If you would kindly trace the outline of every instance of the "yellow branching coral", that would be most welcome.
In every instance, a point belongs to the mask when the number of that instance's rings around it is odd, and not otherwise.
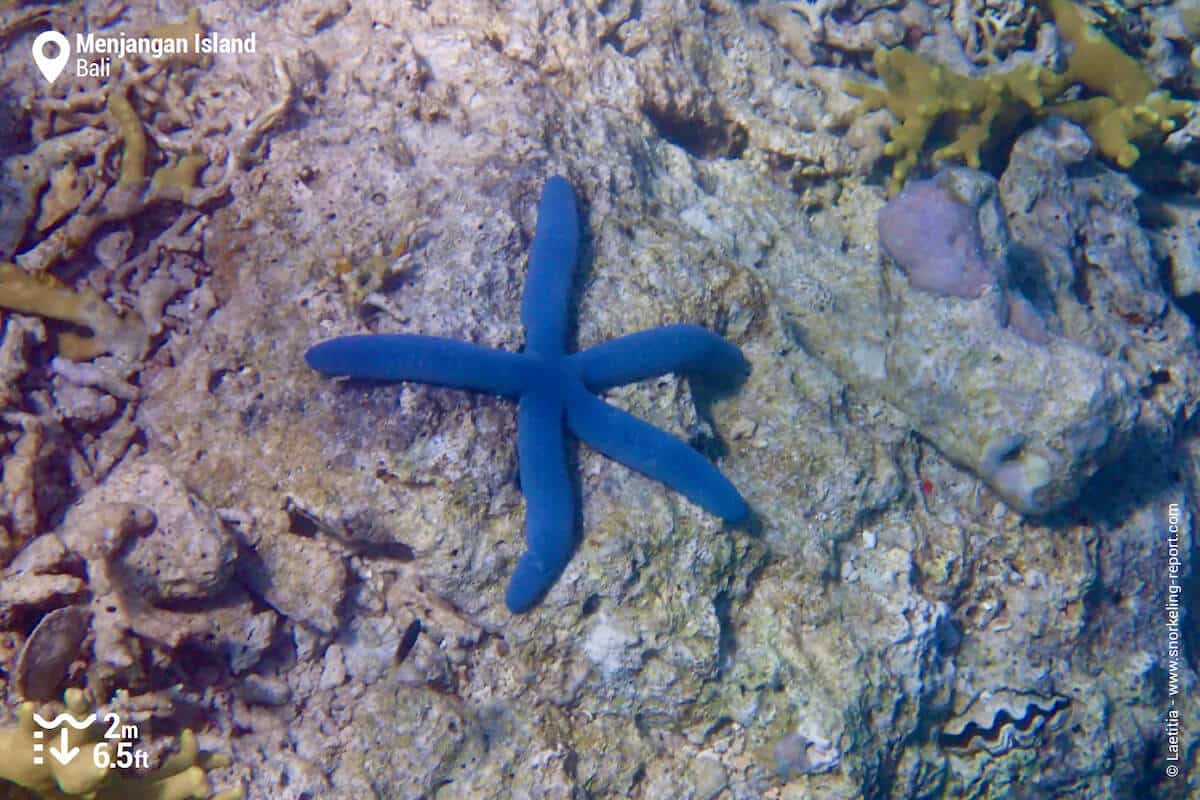
[[[1009,72],[974,78],[959,74],[902,47],[889,50],[881,49],[874,52],[874,64],[887,89],[854,82],[847,84],[847,92],[862,99],[863,110],[888,109],[898,121],[883,152],[895,160],[889,190],[897,191],[917,164],[920,153],[934,126],[947,122],[954,133],[953,141],[933,154],[936,159],[960,158],[973,167],[979,167],[982,149],[991,137],[1003,130],[1008,131],[1033,110],[1041,107],[1046,96],[1057,89],[1059,83],[1054,73],[1031,65],[1023,65]]]
[[[106,726],[98,720],[81,731],[64,722],[61,729],[67,731],[67,753],[77,747],[81,750],[64,765],[54,758],[44,755],[36,759],[35,745],[46,746],[45,731],[36,723],[34,704],[26,702],[18,708],[16,728],[0,729],[0,778],[29,790],[45,800],[64,800],[75,797],[103,800],[238,800],[244,796],[241,790],[228,790],[210,795],[207,772],[228,765],[228,758],[199,753],[194,734],[186,729],[180,737],[179,750],[157,769],[143,775],[133,775],[112,767],[101,768],[97,763],[113,763],[116,740],[105,738]],[[70,689],[63,695],[67,710],[75,718],[85,718],[93,709],[82,690]],[[102,758],[97,757],[97,750],[106,750]],[[58,736],[58,727],[51,732]]]
[[[146,164],[148,155],[147,138],[142,121],[127,96],[125,87],[119,84],[111,86],[108,97],[108,109],[117,123],[123,146],[119,177],[112,191],[114,196],[104,198],[107,217],[124,218],[131,215],[130,207],[148,206],[163,201],[194,203],[200,199],[199,183],[200,173],[209,163],[205,155],[189,154],[155,170],[147,185]]]
[[[116,185],[117,189],[128,188],[140,191],[145,179],[145,165],[147,153],[147,143],[142,121],[128,98],[126,87],[116,83],[109,90],[107,106],[117,125],[123,148],[122,153],[119,177]]]
[[[149,37],[159,39],[182,39],[190,43],[205,35],[206,30],[200,19],[198,9],[194,7],[189,9],[184,20],[176,22],[164,23],[154,27],[147,32]],[[206,66],[210,60],[209,56],[199,52],[195,52],[189,47],[184,51],[166,56],[166,60],[189,65]]]
[[[897,191],[917,164],[922,148],[935,128],[948,134],[951,142],[933,153],[936,160],[960,159],[973,167],[979,166],[981,152],[990,142],[1004,139],[1029,114],[1059,113],[1083,125],[1103,156],[1128,169],[1141,155],[1137,143],[1159,140],[1176,127],[1177,119],[1191,110],[1193,104],[1157,90],[1153,78],[1132,58],[1086,21],[1081,11],[1071,0],[1042,0],[1070,51],[1064,73],[1025,64],[1011,71],[974,78],[954,72],[904,48],[875,51],[874,64],[885,88],[852,82],[845,87],[851,95],[861,98],[864,111],[886,108],[898,119],[884,152],[894,160],[889,190]],[[1053,103],[1076,84],[1097,95],[1081,100]]]
[[[158,168],[151,179],[149,194],[153,198],[184,203],[190,205],[196,205],[203,193],[200,187],[200,174],[209,163],[207,157],[197,154],[192,154],[181,157],[174,163]]]
[[[1080,8],[1068,0],[1045,0],[1044,4],[1054,20],[1060,36],[1071,45],[1071,50],[1062,79],[1064,88],[1078,83],[1099,96],[1056,105],[1051,109],[1083,125],[1102,154],[1123,168],[1131,167],[1141,155],[1136,143],[1163,136],[1176,128],[1176,119],[1185,115],[1192,107],[1192,103],[1174,99],[1166,91],[1157,91],[1154,80],[1137,61],[1125,53],[1100,31],[1087,23]]]
[[[49,176],[49,189],[41,199],[39,215],[35,224],[38,231],[44,231],[54,226],[69,214],[79,207],[86,195],[86,183],[81,177],[78,170],[73,162],[68,161]]]
[[[77,291],[63,286],[49,276],[31,274],[10,263],[0,262],[0,307],[21,313],[39,315],[92,330],[91,337],[69,332],[60,333],[58,341],[60,352],[70,360],[86,360],[106,352],[118,355],[131,363],[141,358],[148,345],[148,334],[144,324],[134,313],[121,317],[96,293],[86,289]]]

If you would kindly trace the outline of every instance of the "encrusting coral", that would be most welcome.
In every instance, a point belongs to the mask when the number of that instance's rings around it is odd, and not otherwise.
[[[951,142],[932,153],[935,160],[960,159],[973,168],[979,167],[983,148],[1010,135],[1016,125],[1031,114],[1060,114],[1083,125],[1102,155],[1124,169],[1132,166],[1141,154],[1138,144],[1159,141],[1176,128],[1177,119],[1187,114],[1195,105],[1157,89],[1154,80],[1142,66],[1086,21],[1080,8],[1069,0],[1044,0],[1042,5],[1054,21],[1060,36],[1070,47],[1063,73],[1025,63],[1007,72],[971,77],[952,71],[902,47],[875,51],[873,61],[885,89],[853,81],[846,84],[847,93],[860,98],[862,110],[888,109],[898,121],[883,152],[894,160],[888,191],[897,192],[917,163],[924,145],[936,126],[949,132]],[[1096,96],[1055,103],[1073,86],[1081,86]]]
[[[230,764],[226,757],[199,752],[193,732],[186,730],[180,736],[178,752],[167,758],[160,767],[141,775],[125,774],[121,769],[97,766],[96,751],[106,749],[110,760],[117,741],[106,737],[106,726],[98,720],[81,731],[63,722],[67,741],[66,752],[80,747],[80,752],[65,764],[52,757],[35,760],[35,744],[46,740],[35,736],[39,729],[33,703],[27,702],[18,707],[16,727],[0,730],[0,778],[30,790],[45,800],[60,800],[73,797],[108,800],[240,800],[244,795],[240,789],[226,790],[210,795],[207,772]],[[77,719],[92,713],[93,707],[83,690],[71,689],[63,695],[67,711]]]

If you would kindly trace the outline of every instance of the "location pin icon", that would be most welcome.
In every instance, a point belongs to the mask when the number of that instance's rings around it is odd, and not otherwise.
[[[59,32],[52,30],[47,30],[36,37],[33,44],[32,53],[36,65],[48,82],[52,84],[65,68],[70,57],[70,48],[68,39]],[[57,45],[57,54],[51,58],[45,55],[45,47],[50,43]]]

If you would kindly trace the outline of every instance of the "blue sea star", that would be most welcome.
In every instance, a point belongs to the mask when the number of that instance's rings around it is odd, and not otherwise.
[[[744,378],[750,366],[737,347],[698,325],[675,324],[621,337],[573,354],[566,353],[569,292],[579,253],[579,219],[574,191],[563,177],[548,178],[542,192],[521,312],[526,336],[525,352],[513,353],[449,339],[420,335],[386,334],[342,337],[314,345],[304,356],[309,366],[327,375],[386,381],[412,381],[501,395],[518,400],[518,459],[521,487],[526,499],[526,551],[516,566],[506,593],[506,604],[513,613],[525,612],[538,603],[564,570],[573,550],[574,498],[570,484],[564,428],[601,453],[669,486],[708,511],[734,524],[746,518],[749,508],[736,489],[706,458],[682,441],[595,397],[609,388],[671,372],[702,373],[727,380]]]

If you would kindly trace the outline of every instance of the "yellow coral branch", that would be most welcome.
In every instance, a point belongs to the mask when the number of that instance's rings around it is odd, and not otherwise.
[[[119,355],[132,362],[141,358],[148,344],[148,335],[141,319],[134,313],[122,318],[96,293],[86,289],[77,291],[65,287],[50,277],[30,274],[10,263],[0,261],[0,307],[21,313],[43,316],[90,329],[93,333],[91,337],[67,332],[60,334],[59,345],[62,355],[71,360],[85,360],[107,352]]]
[[[921,151],[936,126],[947,131],[952,140],[932,154],[936,160],[960,159],[973,167],[978,167],[984,147],[1005,137],[1028,115],[1058,113],[1085,127],[1100,154],[1124,169],[1133,165],[1140,156],[1139,143],[1157,142],[1177,127],[1177,119],[1192,111],[1194,104],[1155,90],[1154,80],[1139,63],[1087,22],[1080,7],[1069,0],[1041,0],[1070,50],[1063,74],[1026,64],[1008,72],[974,78],[956,73],[904,48],[875,51],[874,64],[885,89],[851,81],[845,86],[849,94],[860,98],[863,112],[886,107],[897,121],[883,152],[895,160],[888,190],[897,192],[917,164]],[[1074,85],[1081,85],[1098,96],[1068,102],[1052,103]]]
[[[117,184],[117,188],[134,189],[139,191],[145,180],[145,167],[147,151],[147,141],[141,120],[128,98],[126,86],[117,84],[111,87],[108,96],[108,109],[117,123],[119,134],[123,144],[120,174]]]

